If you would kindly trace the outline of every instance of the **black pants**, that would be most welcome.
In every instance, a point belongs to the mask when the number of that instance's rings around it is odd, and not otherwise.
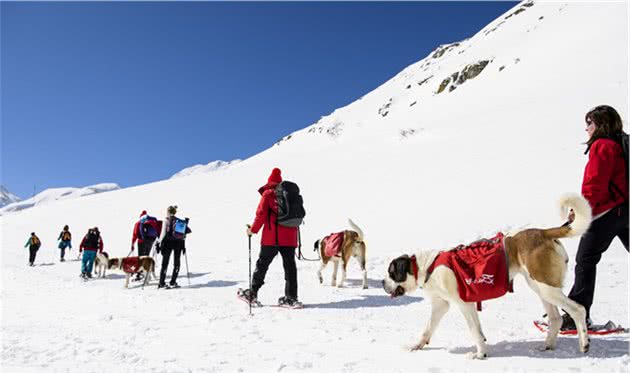
[[[629,250],[629,232],[628,205],[625,203],[614,208],[599,218],[593,221],[580,240],[576,257],[575,276],[574,284],[569,294],[569,298],[586,307],[587,317],[590,317],[590,309],[593,302],[596,278],[596,267],[601,258],[602,254],[606,251],[615,237],[620,239],[626,250]]]
[[[166,240],[162,244],[161,251],[162,257],[162,261],[160,275],[159,284],[165,284],[165,279],[171,253],[172,251],[174,260],[174,265],[172,275],[170,281],[171,285],[175,284],[177,279],[180,267],[180,257],[182,252],[184,248],[184,241],[176,240]]]
[[[141,256],[148,256],[150,255],[150,251],[153,245],[154,241],[144,241],[142,242],[138,242],[138,255]]]
[[[282,257],[285,276],[285,296],[295,299],[298,298],[297,271],[295,259],[295,248],[293,247],[262,246],[260,252],[259,257],[256,263],[256,267],[253,275],[252,284],[252,290],[256,292],[262,287],[269,266],[278,253],[280,253]]]
[[[34,263],[39,246],[35,246],[31,245],[30,247],[29,245],[29,262],[30,264]]]

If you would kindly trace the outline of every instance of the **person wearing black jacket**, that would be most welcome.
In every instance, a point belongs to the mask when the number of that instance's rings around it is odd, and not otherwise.
[[[177,212],[177,206],[169,206],[167,210],[167,216],[163,225],[162,232],[159,241],[156,246],[158,253],[161,253],[162,259],[158,288],[165,288],[180,287],[177,283],[177,279],[180,267],[180,258],[181,254],[186,255],[185,239],[187,234],[192,232],[188,226],[186,219],[185,233],[178,232],[176,226],[177,222],[183,222],[175,216]],[[173,253],[174,265],[172,274],[168,285],[165,283],[167,271],[171,253]]]

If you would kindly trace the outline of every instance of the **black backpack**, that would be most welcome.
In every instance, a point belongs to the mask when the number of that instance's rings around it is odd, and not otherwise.
[[[98,248],[99,236],[100,238],[99,232],[93,230],[89,230],[85,238],[84,245],[84,247],[89,248]]]
[[[624,159],[626,175],[626,179],[628,177],[629,167],[629,135],[623,131],[621,134],[613,137],[612,139],[620,145],[622,149],[622,156]],[[609,190],[611,194],[618,194],[623,197],[627,194],[627,190],[625,195],[620,188],[611,181],[610,180],[609,186]]]
[[[276,186],[275,191],[278,209],[277,220],[277,224],[288,227],[298,227],[302,223],[306,213],[303,204],[303,200],[297,184],[289,181],[283,181]]]

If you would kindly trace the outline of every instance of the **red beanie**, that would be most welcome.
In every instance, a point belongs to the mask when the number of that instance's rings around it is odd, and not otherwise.
[[[142,216],[147,214],[146,210],[143,210],[140,215],[141,218]]]
[[[268,183],[278,183],[282,182],[281,171],[279,168],[274,168],[271,173],[271,174],[268,179]]]

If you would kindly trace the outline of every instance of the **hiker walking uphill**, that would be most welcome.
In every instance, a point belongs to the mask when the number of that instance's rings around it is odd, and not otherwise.
[[[32,232],[26,243],[23,247],[29,247],[29,264],[30,266],[34,266],[34,261],[36,257],[37,252],[41,245],[41,241],[40,240],[35,233],[36,232]]]
[[[58,239],[59,243],[58,247],[60,250],[60,261],[63,262],[66,260],[64,258],[65,254],[65,249],[67,248],[70,250],[72,247],[71,243],[71,239],[72,237],[70,232],[69,231],[69,226],[65,225],[59,235]]]
[[[161,225],[159,221],[154,217],[149,216],[145,210],[142,210],[139,220],[135,223],[132,236],[131,251],[134,251],[134,245],[137,240],[138,252],[138,256],[149,256],[152,248],[160,233]],[[144,275],[138,272],[134,281],[138,281],[142,279]]]
[[[162,256],[162,261],[158,289],[163,288],[180,287],[177,283],[177,279],[180,267],[180,257],[182,253],[186,256],[186,250],[185,243],[186,235],[192,232],[188,225],[188,219],[183,220],[176,217],[177,210],[177,206],[169,206],[167,209],[167,216],[165,220],[159,242],[157,244],[157,250]],[[166,286],[165,279],[171,253],[173,254],[174,264],[173,270],[169,284]]]
[[[278,253],[281,253],[285,275],[285,295],[278,300],[279,306],[300,307],[302,303],[298,302],[298,294],[297,271],[295,259],[295,250],[298,245],[298,227],[305,214],[297,185],[289,182],[283,182],[280,169],[274,168],[266,184],[257,190],[261,196],[254,221],[246,230],[248,237],[262,230],[261,247],[252,280],[251,288],[243,291],[239,296],[251,303],[257,303],[258,290],[263,286],[265,277],[269,266]],[[281,207],[277,201],[287,197],[290,201],[289,207],[292,211],[287,211],[287,204],[283,202]],[[288,214],[294,217],[292,222],[279,221],[279,216],[284,219]]]
[[[588,136],[586,154],[588,154],[588,161],[585,168],[582,184],[582,194],[592,208],[593,220],[587,231],[581,237],[576,255],[575,280],[568,297],[585,307],[587,324],[591,324],[590,319],[590,310],[594,297],[597,264],[615,237],[619,238],[625,249],[629,251],[628,174],[628,135],[623,132],[621,117],[613,107],[602,105],[594,108],[585,115],[586,132]],[[573,320],[568,314],[564,314],[561,330],[575,330],[576,326]]]
[[[85,279],[88,278],[92,278],[91,274],[93,269],[94,261],[96,257],[97,251],[102,253],[103,249],[103,243],[98,227],[93,227],[95,228],[90,229],[83,239],[80,246],[80,252],[85,251],[83,254],[81,269],[81,277]]]

